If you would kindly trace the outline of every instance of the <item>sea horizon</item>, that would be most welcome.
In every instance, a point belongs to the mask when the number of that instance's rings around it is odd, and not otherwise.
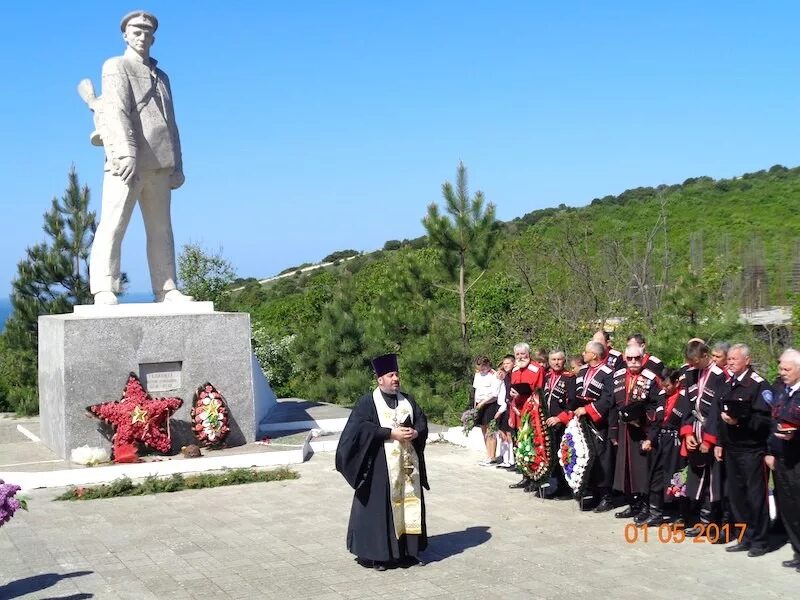
[[[152,292],[131,292],[118,297],[121,303],[150,302],[153,300],[153,296]],[[0,333],[4,332],[5,324],[12,311],[11,299],[7,297],[5,298],[0,298]]]

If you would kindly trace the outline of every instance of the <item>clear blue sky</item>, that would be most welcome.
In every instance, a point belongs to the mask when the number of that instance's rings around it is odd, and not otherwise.
[[[800,164],[799,4],[795,2],[624,2],[332,2],[152,1],[142,4],[104,1],[14,3],[4,6],[4,32],[0,42],[0,72],[5,81],[0,99],[0,170],[3,234],[0,238],[0,294],[5,295],[26,246],[41,240],[42,217],[53,196],[62,194],[71,163],[93,192],[93,207],[99,211],[102,152],[88,143],[92,117],[74,90],[79,79],[90,76],[98,87],[101,63],[125,48],[117,25],[122,15],[135,7],[153,11],[161,21],[152,53],[171,78],[182,142],[187,183],[172,196],[176,244],[194,241],[224,252],[242,276],[268,277],[281,269],[346,248],[374,250],[387,240],[420,236],[426,205],[440,199],[440,184],[453,179],[459,159],[468,166],[471,188],[483,190],[503,220],[561,202],[578,205],[637,186],[679,182],[691,176],[727,177],[780,164]],[[149,290],[141,216],[136,210],[124,245],[122,262],[136,292]]]

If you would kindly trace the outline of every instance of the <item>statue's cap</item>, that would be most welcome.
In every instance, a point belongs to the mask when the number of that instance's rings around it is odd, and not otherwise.
[[[388,373],[398,371],[398,359],[397,354],[391,353],[374,358],[371,362],[374,370],[377,377],[380,377]]]
[[[129,25],[134,25],[138,27],[150,29],[154,32],[158,29],[158,20],[153,14],[142,10],[138,10],[129,13],[122,18],[120,25],[122,32],[125,32],[126,27]]]

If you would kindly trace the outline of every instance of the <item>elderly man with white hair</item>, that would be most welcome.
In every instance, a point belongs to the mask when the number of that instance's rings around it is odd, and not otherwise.
[[[544,370],[536,363],[531,361],[530,352],[530,346],[523,341],[514,346],[515,365],[511,373],[511,403],[509,407],[509,425],[515,429],[519,428],[526,413],[530,411],[534,402],[538,402],[544,381]],[[536,488],[530,480],[523,474],[521,481],[508,486],[512,489],[523,489],[527,492],[534,492]],[[514,388],[519,384],[529,384],[531,392],[527,394],[521,394]]]
[[[747,525],[740,542],[727,548],[728,552],[747,551],[749,557],[761,556],[769,550],[768,532],[769,528],[769,515],[767,501],[767,478],[763,459],[771,426],[770,407],[766,404],[764,392],[769,390],[769,385],[751,366],[750,349],[744,344],[735,344],[727,351],[727,370],[730,376],[723,386],[720,401],[721,416],[719,443],[714,450],[717,460],[724,459],[726,492],[735,523]]]
[[[665,365],[659,358],[647,352],[647,341],[643,334],[639,333],[631,334],[627,339],[627,346],[635,345],[640,347],[643,353],[642,364],[642,370],[648,370],[652,372],[658,377],[660,382]]]
[[[794,553],[794,559],[782,562],[784,567],[794,568],[800,573],[800,437],[797,432],[800,425],[800,352],[794,349],[787,349],[780,358],[780,381],[773,391],[774,400],[772,405],[773,431],[768,440],[768,448],[765,460],[768,467],[774,471],[776,501]]]

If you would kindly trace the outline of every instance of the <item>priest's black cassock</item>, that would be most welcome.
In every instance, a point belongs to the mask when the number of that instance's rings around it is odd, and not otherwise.
[[[407,417],[403,425],[413,427],[418,433],[417,438],[408,444],[416,451],[416,463],[421,487],[429,489],[424,459],[424,449],[428,433],[427,419],[413,398],[405,393],[389,394],[377,389],[372,393],[361,397],[355,406],[341,435],[336,454],[336,470],[340,472],[355,492],[352,504],[347,535],[347,549],[361,559],[383,562],[397,561],[409,556],[415,557],[427,547],[424,501],[421,488],[418,490],[421,510],[421,522],[418,534],[407,533],[397,534],[393,514],[390,492],[390,478],[384,443],[391,443],[390,437],[391,429],[381,426],[377,405],[381,399],[390,410],[396,410],[404,397],[411,406],[410,425]]]

